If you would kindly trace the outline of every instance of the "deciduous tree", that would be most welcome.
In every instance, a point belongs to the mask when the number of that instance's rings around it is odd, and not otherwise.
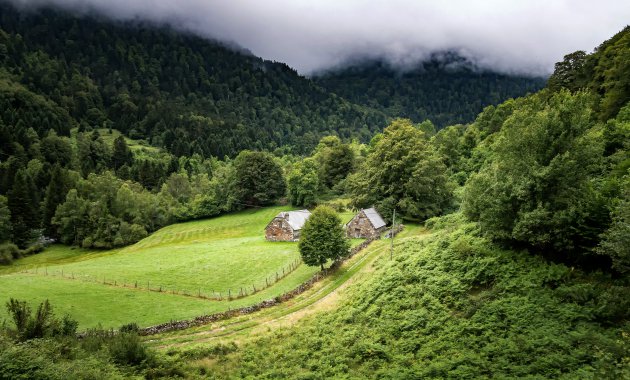
[[[325,206],[318,206],[313,212],[303,227],[298,245],[302,259],[305,264],[312,266],[320,266],[323,271],[324,265],[328,260],[337,260],[347,255],[350,246],[342,227],[340,219],[332,208]]]

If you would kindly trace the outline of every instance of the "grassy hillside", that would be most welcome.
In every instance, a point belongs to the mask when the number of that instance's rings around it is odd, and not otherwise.
[[[61,314],[68,313],[79,321],[81,328],[99,325],[115,327],[123,323],[136,322],[144,326],[245,306],[270,298],[292,289],[309,278],[317,269],[300,264],[293,272],[290,267],[300,260],[296,243],[271,243],[264,240],[264,227],[278,212],[287,208],[272,207],[241,212],[216,218],[173,225],[162,229],[136,244],[119,250],[91,251],[56,245],[39,254],[16,261],[13,265],[0,269],[1,304],[10,297],[39,302],[48,297]],[[251,294],[254,286],[259,292],[233,301],[224,300],[228,293],[236,297],[241,290]],[[223,300],[208,300],[195,298],[199,295]],[[341,214],[344,220],[350,219],[351,213]],[[276,273],[281,278],[276,284]]]
[[[337,310],[314,314],[291,328],[281,328],[251,342],[238,340],[235,346],[227,341],[198,346],[193,350],[171,348],[171,356],[195,359],[189,369],[195,373],[208,373],[218,378],[508,378],[628,378],[630,374],[630,333],[628,323],[630,283],[599,272],[589,273],[521,252],[500,249],[481,237],[475,224],[462,222],[457,215],[434,222],[435,235],[428,239],[416,238],[407,239],[398,244],[394,262],[383,255],[375,262],[373,274],[363,278],[350,288]]]

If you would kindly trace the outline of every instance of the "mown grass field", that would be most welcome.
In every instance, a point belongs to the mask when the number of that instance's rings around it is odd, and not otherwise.
[[[135,322],[144,326],[245,306],[267,299],[292,289],[312,276],[318,269],[299,264],[295,270],[289,273],[291,265],[300,260],[296,243],[271,243],[264,240],[264,227],[284,206],[245,211],[216,218],[173,225],[164,228],[134,245],[122,249],[105,251],[90,251],[59,245],[53,246],[40,254],[16,261],[13,265],[0,269],[0,301],[3,305],[10,297],[38,302],[48,298],[60,314],[67,313],[79,321],[81,329],[94,326],[117,327],[124,323]],[[258,291],[254,294],[232,300],[225,300],[228,291],[233,296],[237,296],[242,288],[250,294],[255,286]],[[221,296],[222,300],[196,298],[199,294],[209,297]],[[275,282],[276,272],[281,278],[283,267],[287,276]],[[340,215],[344,221],[351,219],[351,212]],[[0,319],[6,318],[5,309],[1,308]]]
[[[148,336],[144,338],[148,345],[152,347],[170,351],[204,349],[219,344],[228,344],[235,341],[242,343],[251,341],[269,333],[271,327],[292,325],[302,318],[309,316],[315,313],[332,311],[348,289],[341,289],[358,281],[364,281],[372,276],[374,270],[373,266],[376,261],[389,262],[390,246],[390,240],[380,240],[372,243],[368,247],[349,259],[337,270],[314,285],[311,289],[280,305],[253,313],[206,325],[178,331],[172,331],[160,334]],[[396,237],[397,246],[407,240],[415,238],[425,238],[431,235],[424,227],[414,224],[407,224],[405,229]]]

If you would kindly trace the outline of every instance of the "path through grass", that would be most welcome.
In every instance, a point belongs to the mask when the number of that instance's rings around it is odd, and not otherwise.
[[[303,316],[335,306],[323,301],[333,297],[361,273],[369,276],[371,265],[377,259],[389,256],[389,240],[375,241],[367,248],[349,260],[336,272],[319,282],[310,290],[285,303],[258,312],[203,326],[146,337],[147,344],[162,349],[177,349],[185,346],[187,350],[199,345],[214,344],[218,342],[249,340],[260,332],[264,333],[271,326],[293,323]],[[416,225],[410,225],[397,237],[399,241],[406,238],[425,234],[426,230]]]

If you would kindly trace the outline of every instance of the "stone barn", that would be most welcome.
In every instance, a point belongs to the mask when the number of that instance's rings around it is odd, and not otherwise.
[[[311,213],[307,210],[299,210],[295,211],[281,212],[265,227],[265,236],[267,241],[299,241],[300,233],[307,219],[310,217]]]
[[[346,224],[346,235],[350,238],[370,238],[379,237],[382,232],[386,229],[386,223],[377,211],[373,208],[363,209],[353,217],[353,219]]]

